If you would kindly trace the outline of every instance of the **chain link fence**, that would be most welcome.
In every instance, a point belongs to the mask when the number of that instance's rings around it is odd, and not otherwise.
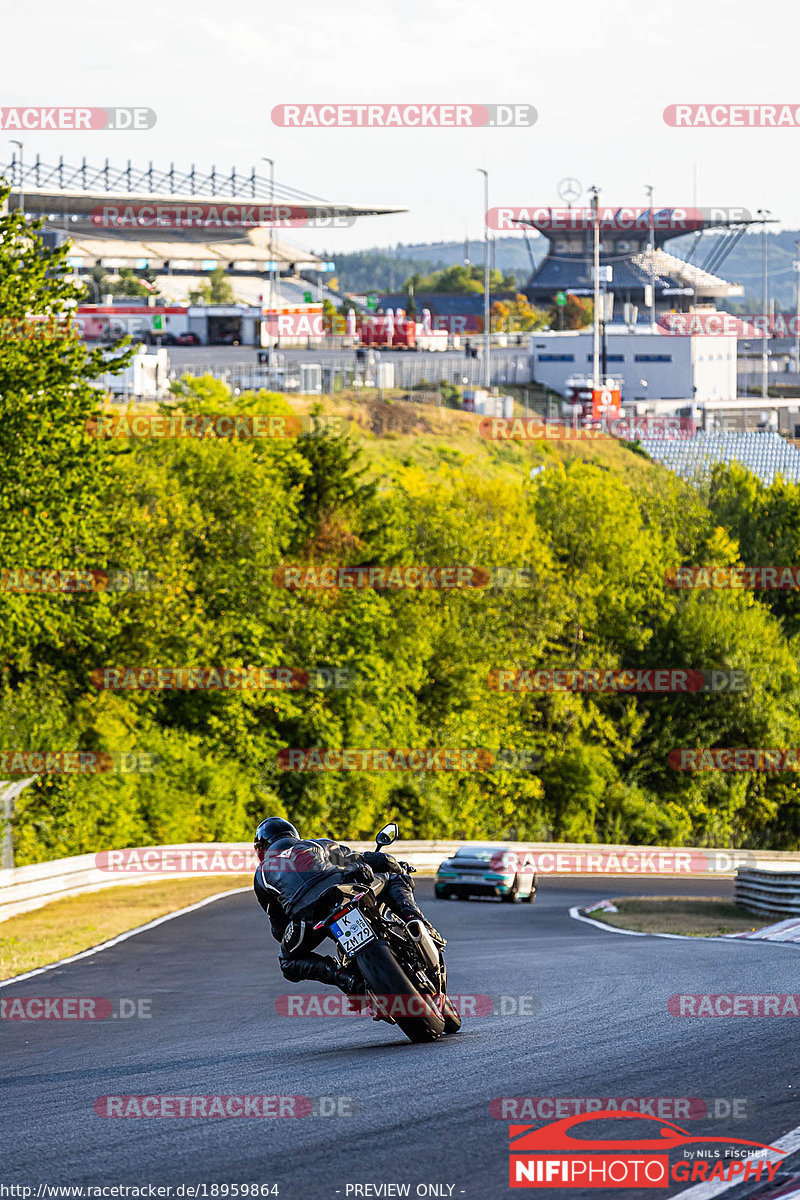
[[[342,390],[381,386],[381,367],[393,367],[393,381],[383,383],[384,387],[413,388],[427,384],[435,388],[441,381],[460,386],[481,386],[483,382],[483,363],[478,359],[452,354],[409,355],[382,357],[376,354],[359,360],[354,356],[325,357],[310,352],[305,360],[280,353],[273,354],[272,365],[254,362],[204,362],[172,368],[169,373],[170,381],[179,380],[184,374],[209,375],[225,383],[235,393],[263,389],[284,392],[313,392],[334,393]],[[518,351],[511,353],[494,353],[491,362],[492,385],[523,385],[531,381],[531,368],[528,353]],[[319,371],[308,371],[311,366]],[[316,381],[309,387],[312,378]]]

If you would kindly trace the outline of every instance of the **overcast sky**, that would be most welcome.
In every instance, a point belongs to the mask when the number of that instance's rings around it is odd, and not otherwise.
[[[493,5],[472,0],[404,0],[400,3],[311,0],[286,5],[174,0],[158,6],[85,0],[76,8],[59,0],[42,0],[26,7],[2,1],[5,50],[0,105],[144,105],[158,112],[152,131],[26,133],[25,159],[41,154],[43,162],[88,160],[184,166],[250,169],[264,155],[275,157],[278,180],[334,201],[408,208],[404,215],[368,218],[328,234],[292,232],[294,243],[335,252],[377,245],[480,237],[483,183],[475,168],[489,168],[491,205],[558,205],[557,182],[567,175],[601,187],[604,204],[644,205],[644,184],[653,184],[657,204],[692,205],[697,168],[697,203],[771,209],[786,227],[800,227],[800,191],[796,185],[800,129],[674,129],[664,124],[663,109],[670,103],[771,103],[800,105],[797,51],[800,16],[796,0],[774,0],[767,5],[734,0],[680,0],[672,5],[586,0],[546,5],[518,0]],[[532,103],[540,115],[535,127],[503,129],[286,129],[273,126],[270,113],[277,103]],[[9,162],[11,150],[5,130],[0,161]]]

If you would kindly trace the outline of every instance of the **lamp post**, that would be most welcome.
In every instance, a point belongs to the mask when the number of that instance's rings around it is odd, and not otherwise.
[[[768,399],[770,334],[769,327],[768,268],[767,220],[770,215],[770,210],[759,209],[756,214],[762,217],[762,289],[763,303],[762,307],[763,317],[766,324],[762,346],[762,398],[764,402]]]
[[[591,197],[591,205],[593,217],[593,272],[594,276],[593,287],[593,388],[597,389],[601,387],[600,380],[600,247],[599,224],[599,189],[595,185],[589,189]]]
[[[490,356],[490,305],[489,262],[489,234],[488,219],[489,197],[489,178],[487,169],[479,168],[477,169],[484,177],[484,212],[483,216],[484,230],[484,332],[483,336],[484,362],[484,387],[489,390],[491,383]]]
[[[24,144],[21,140],[12,139],[9,141],[20,149],[19,161],[19,211],[24,216],[23,172],[23,162]]]
[[[275,268],[273,235],[274,227],[274,159],[262,155],[262,160],[268,162],[270,169],[270,202],[272,222],[270,226],[269,247],[270,260],[269,265],[269,303],[270,321],[268,325],[268,330],[273,322],[274,294],[274,272]],[[269,369],[272,365],[272,335],[270,329],[267,351],[267,363]],[[274,327],[277,335],[278,324],[274,321]]]
[[[655,222],[655,214],[653,204],[653,185],[647,185],[645,189],[648,196],[649,210],[650,245],[650,261],[651,315],[651,331],[655,333],[656,325],[655,260],[655,242],[654,238]]]

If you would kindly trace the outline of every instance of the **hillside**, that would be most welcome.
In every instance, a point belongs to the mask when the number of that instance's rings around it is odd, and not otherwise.
[[[67,462],[51,486],[72,495],[73,547],[89,495],[102,512],[89,552],[46,541],[24,557],[108,575],[135,572],[144,586],[116,593],[102,586],[78,597],[0,595],[0,642],[7,671],[0,692],[0,749],[11,772],[26,769],[20,751],[81,751],[112,766],[85,774],[46,773],[20,797],[14,836],[18,863],[123,845],[245,839],[263,812],[285,813],[318,832],[357,838],[395,816],[408,836],[795,847],[800,843],[800,813],[791,776],[676,770],[675,751],[682,746],[793,745],[799,740],[796,598],[731,592],[676,593],[665,580],[682,563],[769,561],[777,544],[788,563],[800,556],[797,488],[765,490],[732,470],[702,495],[619,442],[490,443],[479,436],[480,418],[453,410],[350,396],[303,402],[263,393],[231,397],[223,385],[209,378],[184,381],[172,406],[187,414],[306,417],[307,431],[288,438],[98,438],[86,433],[78,476]],[[482,751],[476,766],[459,770],[320,770],[326,752],[347,749]],[[580,684],[605,672],[743,672],[747,690],[703,694]],[[0,530],[13,548],[27,524],[21,505],[7,509]],[[577,672],[566,690],[529,682],[563,670]],[[366,586],[368,571],[332,588],[341,567],[374,569],[380,582]],[[453,567],[466,571],[467,586],[453,586]],[[120,771],[120,760],[149,766]]]

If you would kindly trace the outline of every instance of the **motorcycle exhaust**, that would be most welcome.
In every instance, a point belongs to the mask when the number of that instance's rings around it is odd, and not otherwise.
[[[412,941],[416,944],[428,965],[435,970],[439,970],[440,962],[439,951],[427,930],[417,918],[408,922],[406,926]]]

